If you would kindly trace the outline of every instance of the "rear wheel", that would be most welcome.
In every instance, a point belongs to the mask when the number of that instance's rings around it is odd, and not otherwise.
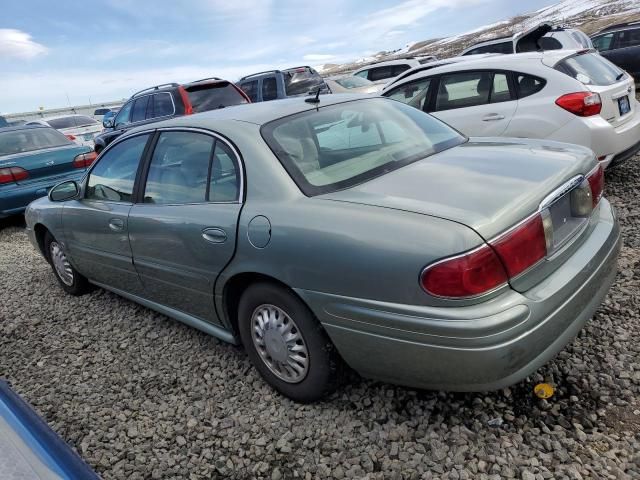
[[[334,389],[337,383],[339,364],[339,358],[334,346],[310,310],[300,299],[283,287],[267,283],[261,283],[250,286],[242,295],[238,310],[240,336],[250,359],[263,378],[273,387],[284,395],[296,401],[307,402],[318,400]]]
[[[74,295],[81,295],[90,291],[92,286],[84,276],[83,276],[72,266],[60,244],[50,232],[46,232],[44,242],[46,257],[51,266],[56,278],[67,293]]]

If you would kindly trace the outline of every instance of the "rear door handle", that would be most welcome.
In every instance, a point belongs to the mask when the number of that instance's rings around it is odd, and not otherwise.
[[[119,232],[123,230],[124,228],[124,221],[121,219],[117,218],[113,218],[109,220],[109,227],[112,231]]]
[[[482,120],[483,121],[492,121],[501,120],[505,118],[505,116],[500,114],[494,113],[493,114],[489,114],[483,117]]]
[[[203,229],[202,234],[203,239],[210,243],[214,243],[218,244],[223,243],[227,240],[227,236],[226,232],[222,229],[217,227],[212,227]]]

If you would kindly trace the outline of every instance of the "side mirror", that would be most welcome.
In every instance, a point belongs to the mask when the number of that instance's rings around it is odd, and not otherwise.
[[[114,125],[114,118],[112,117],[104,120],[103,120],[102,124],[104,128],[112,128]]]
[[[48,195],[49,200],[53,202],[59,202],[71,199],[77,196],[80,190],[77,182],[73,181],[65,181],[54,186],[50,191]]]

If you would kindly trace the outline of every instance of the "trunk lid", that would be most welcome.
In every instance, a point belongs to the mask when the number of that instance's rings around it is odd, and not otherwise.
[[[63,146],[5,156],[0,157],[0,168],[13,166],[25,169],[29,174],[29,178],[15,183],[25,185],[49,177],[54,180],[59,177],[63,177],[71,172],[78,172],[80,169],[73,167],[73,160],[78,154],[89,152],[91,148],[73,144]]]
[[[467,143],[432,156],[351,188],[317,197],[330,200],[366,204],[423,214],[446,219],[463,224],[475,230],[485,239],[489,239],[506,230],[537,210],[542,200],[555,189],[575,176],[586,173],[596,165],[592,151],[582,147],[542,140],[491,138],[473,138]]]
[[[542,23],[542,24],[535,26],[516,36],[514,40],[515,44],[515,52],[518,53],[537,51],[541,50],[539,40],[552,30],[552,26],[547,23]]]

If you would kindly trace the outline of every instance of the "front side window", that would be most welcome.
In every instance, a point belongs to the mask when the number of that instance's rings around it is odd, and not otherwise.
[[[125,202],[132,202],[134,184],[139,164],[149,136],[149,134],[136,136],[119,142],[104,153],[89,175],[85,197],[86,199],[106,201]]]
[[[288,172],[306,195],[316,195],[346,188],[376,177],[464,142],[465,138],[442,122],[410,106],[383,98],[374,98],[342,103],[319,108],[283,118],[264,125],[261,130],[263,137]]]
[[[595,48],[599,51],[607,51],[611,49],[614,37],[614,33],[609,33],[593,38],[593,43]]]
[[[118,113],[115,118],[114,124],[116,127],[125,125],[130,123],[131,110],[133,106],[133,101],[130,101],[123,106]]]
[[[247,82],[241,84],[240,87],[242,89],[252,102],[256,102],[258,99],[258,80]]]
[[[427,78],[408,83],[396,88],[385,94],[385,96],[422,110],[424,109],[425,100],[426,100],[431,79]]]
[[[147,177],[144,196],[144,203],[167,204],[201,203],[206,201],[206,196],[210,162],[215,139],[209,135],[193,132],[162,132],[154,149]]]
[[[277,99],[277,83],[275,77],[267,77],[262,80],[262,101],[268,101],[272,100]]]
[[[149,99],[153,96],[149,95],[144,96],[139,98],[134,101],[131,117],[131,122],[133,123],[145,120],[146,119],[146,115]]]
[[[51,128],[35,128],[29,129],[0,132],[0,157],[10,155],[39,150],[64,146],[73,144],[70,140],[61,133]]]
[[[391,76],[394,77],[399,75],[405,71],[411,68],[411,66],[407,64],[401,64],[397,65],[393,65],[391,69]]]
[[[463,72],[459,73],[443,75],[440,80],[436,102],[436,110],[439,111],[483,105],[489,103],[489,97],[492,86],[492,74],[489,72]]]

